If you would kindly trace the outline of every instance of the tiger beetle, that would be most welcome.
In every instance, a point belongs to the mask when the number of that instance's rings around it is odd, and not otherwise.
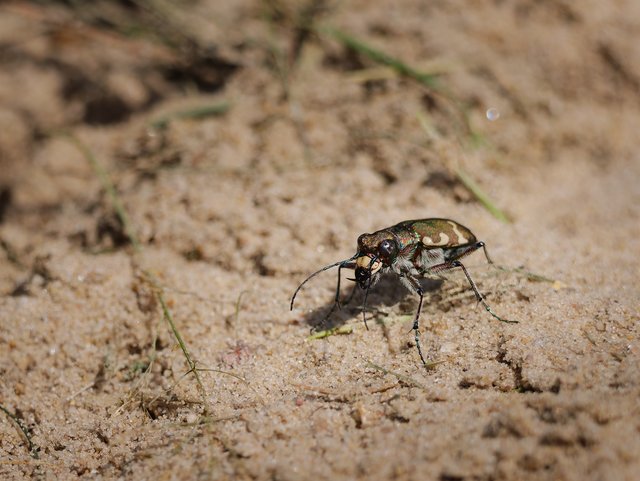
[[[340,275],[343,268],[354,269],[355,277],[352,281],[365,292],[362,311],[365,326],[368,330],[366,315],[366,305],[369,289],[377,283],[382,274],[390,271],[395,274],[406,288],[420,297],[413,325],[416,346],[422,363],[428,367],[422,352],[419,337],[419,319],[423,302],[424,292],[419,282],[418,278],[457,268],[462,269],[477,299],[491,316],[502,322],[517,322],[501,318],[493,312],[460,259],[481,247],[488,262],[493,263],[489,256],[484,242],[478,240],[469,229],[450,219],[438,218],[402,221],[394,226],[377,231],[373,233],[360,235],[357,241],[357,251],[352,257],[326,266],[312,274],[301,283],[293,294],[290,306],[292,311],[296,296],[302,287],[315,276],[333,267],[338,267],[338,278],[334,303],[327,317],[328,318],[336,307],[340,308]]]

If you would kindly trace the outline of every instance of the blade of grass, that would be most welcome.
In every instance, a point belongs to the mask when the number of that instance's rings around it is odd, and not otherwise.
[[[353,326],[341,326],[330,329],[317,332],[307,337],[307,340],[317,340],[321,339],[335,335],[342,335],[351,334],[353,331]]]
[[[455,169],[455,174],[462,183],[476,198],[495,218],[505,223],[510,223],[511,221],[504,211],[498,208],[489,197],[467,173],[460,168]]]
[[[171,121],[178,119],[200,119],[219,116],[225,114],[230,108],[230,103],[225,101],[220,103],[189,109],[174,111],[151,121],[150,125],[152,128],[160,130],[166,128]]]
[[[324,33],[338,41],[347,47],[367,57],[377,63],[387,66],[400,75],[413,79],[436,92],[450,103],[458,114],[457,117],[452,115],[452,119],[471,139],[472,145],[481,145],[487,140],[473,128],[465,105],[438,80],[444,72],[429,73],[413,67],[403,61],[384,52],[342,31],[332,28],[325,27],[317,29],[319,33]]]
[[[128,215],[114,185],[111,180],[106,170],[100,163],[86,144],[72,134],[67,134],[66,137],[79,149],[86,159],[91,165],[99,178],[106,192],[108,192],[113,207],[122,224],[126,234],[131,244],[134,248],[135,253],[141,253],[142,248]],[[202,397],[205,410],[208,410],[208,404],[206,396],[206,391],[196,368],[196,366],[182,337],[176,325],[172,314],[166,303],[162,289],[153,274],[142,269],[142,273],[146,280],[153,286],[156,297],[162,308],[164,318],[169,326],[181,349],[188,365],[196,380],[200,393]]]
[[[90,164],[108,195],[111,201],[112,206],[123,226],[126,235],[135,251],[140,253],[141,247],[132,224],[115,188],[109,177],[108,173],[98,161],[86,144],[85,144],[72,134],[66,134],[66,138],[79,150]]]
[[[498,208],[490,198],[466,172],[461,167],[451,168],[458,179],[473,196],[495,217],[499,220],[505,223],[510,223],[511,221],[504,211]],[[440,139],[440,135],[434,127],[433,127],[424,113],[418,112],[416,115],[418,121],[430,141],[436,141]]]
[[[33,443],[28,429],[24,426],[19,418],[8,410],[4,406],[0,405],[0,410],[6,414],[18,427],[26,440],[28,450],[31,456],[35,459],[39,458],[38,452],[38,448]]]
[[[419,82],[428,87],[435,89],[439,88],[436,74],[431,74],[420,71],[408,65],[401,60],[369,45],[363,41],[334,28],[322,28],[319,32],[325,33],[338,41],[347,47],[367,57],[373,61],[390,67],[401,75],[409,77]]]
[[[174,321],[173,316],[165,301],[162,291],[157,291],[157,297],[162,309],[164,317],[171,329],[181,349],[189,367],[193,373],[206,406],[206,391],[196,368],[195,363],[191,357],[187,347]]]
[[[421,84],[437,92],[452,105],[458,113],[458,117],[453,116],[453,120],[471,137],[471,141],[473,145],[481,145],[485,140],[483,136],[473,128],[468,115],[467,108],[462,102],[439,82],[439,78],[443,72],[433,73],[428,73],[415,68],[409,65],[403,61],[367,44],[367,43],[337,29],[326,27],[320,27],[317,32],[323,33],[333,38],[341,43],[346,47],[351,49],[367,57],[375,62],[389,67],[399,74],[415,80]]]
[[[249,292],[246,290],[242,290],[238,296],[235,306],[235,312],[234,317],[236,325],[237,325],[238,321],[241,303],[241,302],[243,295],[247,294]]]
[[[383,373],[392,375],[401,381],[405,383],[421,389],[425,391],[428,391],[427,387],[410,377],[402,374],[391,371],[383,367],[368,361],[367,366]],[[436,365],[446,362],[444,361],[434,361],[436,362],[431,362],[427,365],[427,369],[433,369]]]

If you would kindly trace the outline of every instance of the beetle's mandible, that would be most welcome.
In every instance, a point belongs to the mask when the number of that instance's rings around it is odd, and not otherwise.
[[[427,366],[421,347],[419,337],[419,319],[424,297],[424,293],[418,278],[459,267],[465,275],[477,299],[495,319],[505,322],[515,322],[497,316],[486,302],[465,266],[461,263],[460,259],[482,247],[488,263],[492,263],[485,246],[484,242],[478,240],[468,228],[450,219],[438,218],[426,219],[405,221],[373,233],[360,235],[357,242],[357,251],[352,257],[326,266],[312,274],[299,285],[292,296],[290,308],[293,309],[295,298],[302,287],[311,279],[322,272],[334,267],[338,267],[338,279],[334,304],[329,314],[340,305],[340,290],[341,268],[353,269],[355,273],[355,281],[359,287],[365,291],[363,306],[363,319],[366,327],[366,302],[369,289],[376,284],[382,274],[388,272],[395,274],[406,288],[419,296],[419,302],[413,325],[416,345],[422,363]]]

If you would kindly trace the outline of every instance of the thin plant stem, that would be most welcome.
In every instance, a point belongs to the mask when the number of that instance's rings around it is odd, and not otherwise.
[[[0,410],[6,414],[18,427],[26,439],[27,445],[28,450],[31,456],[35,459],[39,459],[38,452],[38,448],[34,444],[32,440],[28,429],[26,428],[18,417],[7,409],[4,406],[0,405]]]
[[[375,62],[390,67],[399,74],[413,79],[430,88],[438,89],[440,87],[437,81],[437,75],[426,73],[412,67],[401,60],[371,46],[366,43],[339,30],[332,28],[324,28],[320,31],[334,38],[347,47],[369,58]]]
[[[491,214],[497,219],[505,223],[509,223],[511,222],[506,213],[496,206],[494,202],[490,198],[470,176],[465,171],[460,168],[456,168],[455,174],[462,183]]]
[[[103,187],[110,197],[112,205],[136,254],[142,253],[142,247],[124,206],[106,170],[96,158],[90,148],[83,142],[72,134],[67,134],[67,138],[78,148],[93,168]],[[205,389],[195,364],[183,339],[176,325],[171,311],[167,305],[162,289],[154,275],[147,271],[143,271],[144,276],[149,283],[154,287],[154,293],[161,306],[164,317],[181,349],[187,363],[196,380],[203,402],[206,411],[208,409],[208,404]]]

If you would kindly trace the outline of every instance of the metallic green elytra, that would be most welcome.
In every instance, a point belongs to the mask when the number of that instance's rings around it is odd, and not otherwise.
[[[478,240],[468,228],[450,219],[438,218],[405,221],[373,233],[360,235],[357,242],[357,252],[352,257],[326,266],[312,274],[299,285],[292,297],[290,306],[292,310],[296,296],[304,284],[320,273],[334,267],[338,266],[338,279],[334,304],[327,316],[328,318],[336,307],[340,307],[340,290],[341,268],[354,269],[355,275],[354,281],[365,293],[362,310],[364,322],[368,329],[366,318],[366,302],[369,289],[376,284],[382,274],[389,272],[396,275],[405,287],[419,296],[419,303],[413,325],[416,345],[423,364],[427,365],[420,346],[419,335],[419,320],[424,294],[418,278],[456,268],[462,269],[477,299],[494,318],[504,322],[518,322],[504,319],[494,314],[460,259],[482,247],[487,261],[491,264],[484,242]]]

